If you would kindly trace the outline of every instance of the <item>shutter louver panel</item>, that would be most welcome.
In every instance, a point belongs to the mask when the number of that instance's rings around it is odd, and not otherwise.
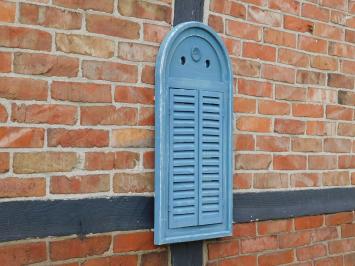
[[[223,93],[215,92],[200,91],[199,100],[200,107],[199,110],[199,162],[200,184],[199,218],[199,224],[201,225],[221,223],[223,218],[222,211],[222,207],[223,171],[222,167],[223,157],[222,145],[223,129],[223,110],[222,101]]]
[[[170,122],[170,138],[169,163],[170,167],[169,200],[169,228],[177,228],[190,226],[194,226],[198,224],[198,95],[196,90],[170,89],[170,113],[169,118]]]

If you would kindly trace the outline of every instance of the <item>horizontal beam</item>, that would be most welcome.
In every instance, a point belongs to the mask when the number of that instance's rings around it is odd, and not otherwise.
[[[119,196],[121,197],[66,200],[50,200],[0,202],[0,242],[38,237],[57,236],[62,236],[74,234],[81,236],[91,233],[99,233],[115,231],[127,231],[153,228],[154,206],[154,197],[134,196]],[[234,193],[234,221],[239,223],[257,220],[269,220],[330,213],[355,210],[355,188],[335,188],[329,189],[248,193]]]

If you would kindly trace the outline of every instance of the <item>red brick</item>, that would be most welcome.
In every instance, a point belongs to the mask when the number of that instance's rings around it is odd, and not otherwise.
[[[330,20],[332,23],[341,25],[345,25],[346,21],[346,13],[342,12],[343,11],[331,10],[331,13]]]
[[[208,25],[213,28],[216,32],[220,33],[224,33],[224,25],[223,18],[219,16],[217,16],[210,14],[208,17]]]
[[[90,61],[84,61],[82,62],[83,76],[89,79],[100,80],[104,80],[118,82],[124,82],[133,83],[137,82],[138,75],[138,71],[137,66],[112,62]]]
[[[343,60],[341,62],[341,69],[343,73],[345,73],[355,75],[355,62],[351,61]]]
[[[237,238],[244,237],[255,237],[256,235],[256,223],[252,222],[249,223],[238,224],[234,224],[233,227],[233,237],[239,237]]]
[[[289,149],[289,145],[290,141],[288,137],[284,137],[266,136],[256,136],[256,150],[268,151],[273,152],[281,152],[288,151]]]
[[[332,225],[337,225],[349,223],[352,223],[353,219],[353,213],[351,212],[341,212],[339,213],[326,215],[326,219],[325,221],[327,226]]]
[[[243,113],[255,113],[256,111],[256,101],[257,100],[248,98],[240,97],[234,97],[234,112]]]
[[[141,81],[144,83],[154,85],[155,81],[155,69],[154,67],[149,65],[146,65],[143,67]]]
[[[104,147],[108,146],[109,142],[109,135],[108,131],[103,130],[89,129],[76,129],[78,130],[58,129],[52,128],[48,130],[48,147],[59,147],[57,146],[65,147]]]
[[[44,129],[36,128],[31,128],[27,127],[23,128],[15,127],[0,127],[0,147],[5,148],[38,148],[43,147],[44,141]]]
[[[290,232],[292,229],[292,220],[277,220],[273,221],[266,221],[258,222],[258,233],[261,235],[272,234],[284,232]]]
[[[260,114],[275,115],[286,115],[290,113],[290,106],[288,103],[280,102],[265,100],[260,100],[259,102],[258,111]]]
[[[6,108],[2,105],[0,103],[0,123],[6,122],[8,119],[8,114]]]
[[[337,131],[339,136],[344,136],[355,137],[355,124],[349,123],[339,123],[338,126],[338,131]]]
[[[263,154],[240,154],[236,156],[235,161],[236,166],[235,164],[236,169],[254,170],[267,169],[268,169],[272,159],[271,155]]]
[[[143,157],[143,167],[146,169],[154,169],[155,160],[155,156],[154,151],[146,151],[148,152],[144,152]]]
[[[275,89],[275,98],[278,99],[286,100],[299,101],[305,101],[306,97],[306,89],[304,88],[299,87],[295,87],[283,85],[276,84]]]
[[[355,31],[347,30],[346,29],[345,36],[345,40],[348,42],[355,43]]]
[[[337,92],[333,90],[325,90],[325,89],[309,87],[307,93],[307,101],[313,102],[324,103],[337,103],[338,99]]]
[[[298,174],[292,174],[291,177],[290,181],[291,187],[319,187],[321,184],[321,178],[320,174],[312,173],[302,173]]]
[[[210,4],[210,10],[216,12],[216,13],[220,13],[228,15],[235,17],[241,18],[245,19],[246,15],[246,11],[245,6],[236,2],[228,1],[213,0]]]
[[[246,239],[242,239],[241,242],[241,252],[242,254],[249,253],[253,253],[262,251],[267,250],[276,249],[278,246],[278,242],[276,236],[263,236],[265,237],[261,237]]]
[[[287,251],[284,251],[272,253],[270,253],[263,255],[259,256],[258,261],[258,265],[261,266],[281,265],[293,262],[294,258],[293,251],[291,250]]]
[[[226,23],[226,31],[227,35],[233,36],[239,38],[251,40],[260,41],[261,39],[262,30],[261,27],[246,23],[237,21],[227,20]]]
[[[25,265],[29,264],[42,262],[47,259],[46,242],[36,242],[38,243],[33,243],[13,244],[0,247],[0,260],[3,265]]]
[[[326,228],[322,228],[316,229],[311,232],[312,242],[318,242],[327,240],[336,239],[338,238],[338,234],[337,227],[324,227]]]
[[[289,47],[295,48],[296,46],[296,35],[292,33],[284,32],[273,29],[267,28],[265,28],[264,31],[264,42],[269,43],[276,45],[284,46]]]
[[[0,4],[0,21],[5,22],[10,22],[8,23],[14,22],[16,14],[16,3],[14,3],[6,1],[1,1]]]
[[[155,109],[152,107],[141,107],[139,110],[139,114],[138,125],[145,126],[154,126],[155,122]]]
[[[142,256],[141,265],[144,266],[163,266],[168,265],[168,254],[165,250],[165,252],[152,253],[144,254]]]
[[[350,238],[352,239],[346,239],[329,242],[329,253],[331,254],[335,254],[342,253],[351,252],[355,251],[355,238]]]
[[[344,34],[345,36],[344,30],[340,28],[335,26],[331,26],[327,24],[321,23],[316,23],[314,33],[315,36],[317,36],[329,39],[333,39],[339,41],[345,40],[344,39]]]
[[[327,42],[323,40],[310,37],[306,36],[300,36],[299,41],[299,48],[306,51],[317,53],[326,53],[327,51]]]
[[[138,256],[136,255],[121,255],[117,256],[113,256],[109,257],[97,258],[87,260],[80,265],[84,266],[105,266],[109,265],[124,266],[137,266],[138,260]]]
[[[88,14],[86,17],[86,25],[87,31],[111,36],[129,39],[138,39],[140,35],[140,26],[138,23],[128,20],[114,17],[110,16],[106,16],[93,14]]]
[[[322,150],[322,143],[321,139],[309,138],[295,138],[293,139],[292,140],[292,151],[299,152],[321,152]]]
[[[103,84],[85,83],[73,82],[69,82],[53,81],[51,88],[51,97],[57,100],[77,102],[87,102],[91,103],[100,102],[106,103],[112,101],[111,90],[110,85]]]
[[[304,32],[313,33],[314,23],[310,21],[302,19],[295,17],[288,16],[284,16],[284,28],[290,30],[300,32]]]
[[[50,243],[50,257],[52,261],[63,260],[73,258],[80,258],[88,256],[100,255],[109,250],[111,243],[111,236],[107,236],[103,235],[104,236],[96,236],[88,237],[82,240],[77,238],[55,241]]]
[[[145,148],[153,147],[154,145],[154,133],[152,130],[136,128],[121,128],[123,129],[119,129],[113,130],[112,135],[112,143],[113,147],[121,147],[140,148],[147,147]]]
[[[153,244],[153,233],[151,232],[132,232],[130,233],[125,233],[119,234],[114,237],[114,241],[113,250],[116,253],[134,251],[153,250],[159,248]]]
[[[347,172],[327,172],[323,173],[323,185],[326,186],[345,186],[350,185],[349,173]]]
[[[48,91],[48,85],[47,81],[29,79],[25,78],[14,78],[0,77],[0,97],[8,99],[17,100],[46,100],[48,94],[47,89]]]
[[[340,139],[328,138],[324,140],[324,151],[328,152],[339,153],[347,153],[351,152],[351,140],[345,139]]]
[[[224,37],[223,40],[226,47],[228,51],[231,56],[240,56],[241,54],[241,42],[232,38],[230,38]]]
[[[322,244],[317,244],[319,245],[315,245],[307,247],[297,249],[296,252],[297,259],[300,261],[303,261],[325,256],[327,253],[326,247]]]
[[[239,242],[235,240],[231,240],[233,241],[220,242],[210,243],[207,245],[208,251],[208,258],[211,260],[215,259],[220,258],[238,255],[239,251]]]
[[[355,57],[355,47],[353,46],[342,43],[329,42],[329,55],[337,56],[340,57],[344,57],[354,59]]]
[[[329,266],[327,265],[336,266],[343,266],[343,257],[341,256],[337,257],[331,257],[317,260],[314,265],[317,266]]]
[[[12,54],[10,53],[4,52],[0,52],[0,72],[4,73],[8,73],[11,72],[12,58]],[[0,4],[1,6],[1,1]]]
[[[276,50],[274,47],[262,45],[254,43],[243,42],[243,57],[245,57],[259,59],[266,61],[270,61],[274,62],[276,59]]]
[[[85,176],[70,176],[72,177],[64,176],[51,176],[50,191],[53,194],[73,194],[88,193],[109,192],[109,175],[87,175]]]
[[[9,171],[10,155],[9,153],[5,152],[0,152],[0,173],[5,173]]]
[[[339,160],[338,165],[339,163],[338,167],[342,169],[351,169],[355,168],[355,156],[353,155],[341,155],[343,156],[339,156]]]
[[[139,162],[139,154],[135,152],[127,151],[119,151],[117,152],[107,152],[109,153],[101,152],[92,152],[86,153],[85,158],[85,170],[101,170],[124,169],[131,169],[136,168]]]
[[[250,189],[252,185],[252,174],[247,174],[241,173],[239,174],[234,174],[233,179],[233,188],[236,189]]]
[[[226,266],[241,265],[256,266],[257,264],[257,256],[237,256],[239,257],[234,257],[211,263],[208,263],[208,266]],[[252,1],[250,0],[242,0],[245,1]]]
[[[117,193],[134,193],[153,192],[154,190],[154,177],[153,173],[140,173],[136,174],[126,173],[119,173],[114,176],[113,183],[113,191]]]
[[[324,216],[320,215],[318,216],[313,216],[299,217],[295,218],[294,222],[296,231],[297,230],[301,230],[308,229],[317,228],[322,226],[324,222]]]
[[[115,101],[118,102],[132,103],[153,104],[154,102],[154,90],[150,88],[129,87],[124,86],[120,86],[115,88]]]
[[[76,123],[77,119],[77,108],[74,106],[54,104],[42,105],[37,104],[29,105],[22,104],[20,105],[12,104],[12,115],[11,120],[15,122],[22,123],[39,124],[43,123],[50,124],[59,124],[72,125]]]
[[[143,18],[146,19],[162,21],[169,23],[171,22],[171,8],[167,6],[136,0],[121,0],[118,4],[118,11],[121,15],[131,17]]]
[[[308,104],[296,103],[292,105],[292,112],[293,116],[299,117],[303,117],[322,118],[324,115],[323,107],[322,105]]]
[[[305,122],[303,121],[287,119],[275,119],[275,127],[274,131],[278,133],[287,134],[303,134],[305,131]]]
[[[0,198],[4,198],[27,197],[38,197],[45,196],[46,192],[46,182],[44,178],[25,178],[9,177],[7,178],[0,179]]]
[[[296,155],[276,155],[278,156],[274,156],[273,165],[273,169],[280,170],[301,170],[306,169],[307,162],[307,158],[306,156]]]
[[[252,6],[249,6],[248,11],[248,20],[253,22],[267,25],[275,27],[280,27],[282,22],[282,15],[278,13],[269,11],[267,10]]]
[[[268,189],[283,188],[287,188],[288,186],[288,178],[287,174],[271,173],[262,173],[260,174],[255,172],[253,182],[253,187],[259,189]]]
[[[158,43],[161,43],[168,32],[169,31],[169,27],[162,26],[153,24],[144,23],[143,25],[144,39],[146,41]]]
[[[292,65],[298,67],[308,67],[309,65],[309,56],[304,53],[298,52],[288,49],[280,48],[279,51],[278,58],[278,62],[285,64]]]
[[[234,136],[234,150],[238,151],[247,150],[255,150],[255,140],[253,135],[247,134],[238,134]]]
[[[292,0],[270,0],[269,3],[269,8],[279,10],[286,13],[289,13],[297,15],[299,14],[300,7],[300,3],[298,1]]]
[[[298,70],[296,79],[297,83],[304,84],[324,85],[325,85],[326,76],[325,74],[321,72],[317,72],[304,70]]]
[[[234,75],[238,75],[252,77],[256,77],[260,76],[260,72],[261,64],[258,62],[247,60],[233,58],[232,61],[232,67]]]
[[[301,13],[303,17],[314,19],[326,22],[328,22],[330,18],[330,12],[329,10],[318,6],[313,4],[307,3],[303,3],[302,8],[302,13]]]
[[[50,33],[43,31],[35,29],[26,28],[20,27],[0,26],[0,46],[12,48],[17,48],[37,50],[47,51],[51,50],[52,41],[52,37]]]
[[[346,7],[346,2],[348,1],[342,0],[320,0],[320,4],[323,6],[336,9],[344,10],[348,7]]]
[[[45,54],[15,53],[14,60],[14,72],[22,74],[33,75],[55,76],[64,77],[75,77],[78,75],[79,67],[79,60],[70,57],[62,56],[57,56]]]
[[[68,30],[80,29],[81,27],[82,17],[80,13],[64,10],[52,7],[42,6],[30,4],[22,3],[20,5],[20,10],[19,19],[22,24],[40,25],[41,26],[54,28]]]
[[[303,232],[298,232],[288,233],[282,234],[279,236],[280,248],[284,249],[285,248],[290,248],[307,245],[308,244],[311,242],[311,235],[310,231],[301,231]]]
[[[355,235],[355,223],[351,224],[351,223],[349,224],[343,224],[341,227],[341,235],[343,238],[354,237]]]
[[[266,79],[277,81],[290,83],[294,83],[295,81],[295,70],[293,69],[279,66],[269,65],[263,65],[262,72],[262,77]]]
[[[238,79],[238,93],[240,94],[244,94],[253,96],[268,97],[272,97],[272,85],[271,83],[256,81],[252,80]]]
[[[56,5],[68,8],[77,9],[89,10],[91,9],[93,10],[106,12],[111,13],[113,12],[114,0],[102,0],[99,2],[95,1],[79,0],[72,1],[68,0],[55,0],[52,2]]]
[[[353,89],[354,87],[354,78],[350,76],[347,76],[340,74],[329,73],[328,76],[328,81],[327,85],[330,87],[341,88]]]
[[[158,53],[158,48],[154,46],[142,44],[130,43],[119,42],[118,45],[118,58],[125,60],[139,62],[155,62],[157,53]]]
[[[308,157],[308,168],[311,170],[319,170],[336,169],[337,165],[337,161],[336,156],[328,155],[312,155]]]
[[[132,169],[137,167],[139,163],[139,154],[135,152],[127,151],[120,151],[115,153],[114,168],[117,169]]]
[[[81,115],[80,117],[81,121],[81,125],[137,125],[138,113],[137,108],[127,107],[121,107],[117,108],[114,106],[84,106],[86,107],[81,107],[80,111]]]
[[[266,118],[243,116],[242,116],[238,118],[237,123],[237,128],[242,131],[264,132],[271,132],[271,119]]]
[[[343,120],[347,120],[351,121],[353,118],[353,109],[335,105],[327,105],[326,108],[326,116],[328,119]]]
[[[355,261],[355,254],[353,253],[349,254],[348,254],[344,256],[344,266],[353,266],[353,262]]]

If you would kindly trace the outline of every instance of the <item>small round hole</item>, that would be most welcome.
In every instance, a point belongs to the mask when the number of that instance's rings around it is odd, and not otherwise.
[[[184,65],[186,63],[186,59],[183,55],[180,59],[181,60],[181,64]]]
[[[206,60],[205,62],[206,68],[209,68],[210,66],[210,60]]]

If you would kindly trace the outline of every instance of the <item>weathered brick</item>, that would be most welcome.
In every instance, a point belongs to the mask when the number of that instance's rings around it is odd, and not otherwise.
[[[282,46],[291,47],[295,48],[296,46],[296,35],[288,32],[279,31],[274,29],[266,28],[264,30],[264,42]]]
[[[265,97],[272,97],[272,85],[271,83],[256,81],[252,80],[238,79],[238,93],[247,95]]]
[[[288,178],[287,174],[271,173],[265,173],[261,174],[257,173],[259,174],[254,174],[253,183],[253,187],[257,189],[264,189],[287,188],[288,186]]]
[[[324,115],[323,105],[308,104],[298,103],[296,103],[292,105],[292,112],[293,116],[298,117],[303,117],[322,118]]]
[[[311,33],[313,33],[314,23],[310,21],[295,17],[289,16],[284,16],[284,28],[289,30],[306,33],[306,32]]]
[[[350,238],[352,239],[345,239],[333,241],[329,242],[329,253],[332,254],[344,253],[348,252],[355,251],[355,238]]]
[[[140,62],[155,62],[157,53],[158,53],[158,47],[153,46],[149,45],[132,43],[125,43],[121,42],[119,43],[118,44],[118,58],[125,60]]]
[[[282,15],[278,13],[252,6],[249,6],[248,11],[248,20],[253,22],[267,25],[275,27],[280,27],[282,22]]]
[[[255,150],[255,140],[253,135],[249,134],[238,134],[234,136],[234,150],[240,151],[241,150]]]
[[[0,72],[4,73],[8,73],[11,72],[12,60],[12,54],[10,53],[4,52],[0,52]],[[1,1],[0,4],[1,6]]]
[[[278,62],[285,64],[292,65],[298,67],[308,67],[309,65],[309,56],[306,54],[301,52],[297,52],[293,50],[281,48],[279,50],[278,58]]]
[[[337,103],[337,92],[333,90],[329,89],[324,89],[309,87],[307,93],[307,101],[313,102],[324,103]]]
[[[303,231],[299,232],[296,232],[284,234],[282,234],[279,236],[280,248],[285,249],[283,248],[288,248],[302,246],[309,244],[311,241],[311,235],[310,231]]]
[[[233,179],[233,188],[236,189],[250,189],[252,186],[252,174],[244,174],[240,173],[242,174],[234,174]]]
[[[6,122],[8,119],[8,113],[6,109],[3,105],[0,104],[0,123]]]
[[[294,258],[293,251],[291,250],[287,251],[285,251],[270,253],[263,255],[261,255],[258,259],[258,265],[260,266],[279,265],[285,264],[293,262]]]
[[[50,257],[52,261],[63,260],[73,258],[79,258],[89,256],[100,255],[109,250],[111,243],[111,236],[101,235],[103,236],[94,236],[85,238],[81,240],[77,238],[54,241],[50,243]]]
[[[353,110],[349,108],[344,107],[335,105],[327,105],[326,110],[326,116],[328,119],[341,120],[347,120],[351,121],[353,118]]]
[[[31,173],[62,172],[68,172],[74,169],[77,163],[77,155],[72,152],[33,152],[31,153],[15,153],[14,156],[13,168],[15,173],[27,174]]]
[[[284,152],[289,150],[289,145],[290,141],[288,137],[265,136],[256,136],[256,150],[268,151],[273,152]]]
[[[42,101],[47,99],[48,91],[48,81],[37,80],[24,78],[16,78],[0,77],[0,97],[8,99],[17,100],[37,100]]]
[[[72,177],[64,176],[52,176],[50,182],[50,192],[53,194],[69,194],[88,193],[92,193],[105,192],[109,191],[110,182],[109,179],[109,175],[87,175],[83,176],[70,176]]]
[[[226,31],[227,35],[228,35],[240,38],[258,41],[260,41],[261,37],[262,31],[261,27],[250,24],[249,24],[242,22],[227,20],[226,23]]]
[[[294,222],[295,226],[295,229],[298,230],[310,229],[317,228],[322,226],[324,222],[324,217],[323,215],[320,215],[316,216],[311,216],[299,217],[295,218]]]
[[[323,8],[317,5],[316,5],[309,3],[303,3],[302,8],[302,13],[301,13],[303,17],[314,19],[326,22],[328,22],[330,18],[330,13],[329,9]]]
[[[337,69],[337,60],[331,57],[319,56],[312,56],[311,59],[311,65],[314,69],[315,68],[322,70],[329,70],[336,71]]]
[[[244,42],[243,45],[243,57],[259,59],[266,61],[272,61],[272,62],[276,60],[276,50],[274,47],[252,43]]]
[[[153,126],[155,122],[155,109],[152,107],[141,107],[139,110],[139,114],[138,125],[143,126]]]
[[[8,23],[14,22],[16,14],[16,4],[12,2],[5,1],[1,1],[0,4],[0,21],[5,22],[10,22]]]
[[[257,100],[248,98],[240,97],[234,97],[233,106],[235,107],[233,108],[234,112],[245,113],[255,113],[256,111],[256,101]]]
[[[57,76],[66,77],[75,77],[78,75],[79,67],[79,60],[70,57],[62,56],[57,56],[45,54],[16,53],[15,52],[14,61],[14,71],[17,73],[31,75]]]
[[[164,252],[159,252],[143,254],[142,257],[141,265],[144,266],[163,266],[168,265],[168,255],[167,251],[162,251]],[[132,266],[134,266],[133,264]]]
[[[41,105],[37,104],[28,105],[22,104],[21,105],[13,104],[12,107],[12,113],[11,120],[15,122],[22,123],[26,123],[35,124],[39,123],[72,125],[76,123],[77,117],[77,108],[73,106],[54,104]]]
[[[138,71],[137,66],[119,63],[109,62],[93,61],[89,61],[85,60],[82,64],[83,76],[89,79],[99,80],[103,80],[119,82],[124,82],[133,83],[137,82],[138,75]]]
[[[154,237],[153,232],[133,232],[131,233],[123,233],[119,234],[114,237],[113,251],[116,253],[127,252],[132,251],[153,250],[157,249],[158,247],[154,245],[153,241]]]
[[[80,116],[81,122],[80,120],[81,125],[137,125],[138,113],[137,108],[127,107],[121,107],[117,108],[114,106],[86,106],[80,108]]]
[[[330,155],[310,155],[308,158],[308,168],[311,170],[319,170],[336,169],[337,165],[337,160],[336,156]]]
[[[295,81],[295,70],[293,69],[279,66],[271,65],[263,65],[262,70],[262,77],[266,79],[283,82],[290,83],[294,83]]]
[[[355,137],[355,124],[349,123],[339,123],[338,125],[338,129],[337,131],[339,136],[344,136]]]
[[[155,81],[155,70],[154,66],[146,65],[143,67],[141,81],[144,83],[154,85]]]
[[[68,30],[81,29],[82,17],[80,13],[60,9],[52,7],[35,5],[31,4],[21,3],[20,6],[20,10],[19,19],[22,24],[40,25],[41,26],[54,28]]]
[[[311,138],[293,138],[292,141],[292,151],[299,152],[321,152],[322,150],[322,143],[321,139]]]
[[[334,153],[350,153],[351,151],[351,140],[345,139],[338,139],[332,138],[328,138],[324,140],[324,151]]]
[[[109,265],[128,266],[137,266],[138,260],[138,256],[136,255],[118,255],[120,256],[115,256],[99,258],[90,259],[86,260],[83,264],[80,265],[84,266],[102,266]],[[64,265],[62,266],[66,266],[68,265]]]
[[[88,31],[100,34],[117,37],[129,39],[138,39],[140,35],[140,26],[138,23],[128,20],[111,16],[107,16],[92,14],[88,14],[86,17],[86,26]]]
[[[264,236],[262,237],[253,238],[247,239],[242,239],[241,242],[241,252],[242,254],[247,253],[253,253],[262,251],[267,250],[276,249],[278,245],[277,237],[275,236]]]
[[[327,85],[331,87],[340,88],[354,89],[354,78],[350,76],[347,76],[340,74],[329,73],[328,76],[328,81]]]
[[[57,146],[65,147],[104,147],[108,146],[109,142],[109,135],[108,131],[104,130],[88,129],[75,129],[77,130],[59,129],[52,128],[48,130],[48,147],[59,147]]]
[[[337,225],[349,223],[352,223],[353,219],[353,213],[351,212],[338,212],[340,213],[326,215],[326,225]]]
[[[21,127],[0,127],[0,147],[5,148],[39,148],[43,147],[44,141],[44,129],[39,128]]]
[[[234,240],[230,241],[210,243],[207,245],[208,251],[208,258],[212,260],[213,259],[221,258],[226,257],[238,255],[239,251],[239,242]]]
[[[303,134],[305,130],[305,122],[303,121],[287,119],[275,119],[274,131],[278,133],[287,134],[294,134],[298,135],[299,134]]]
[[[171,8],[167,6],[136,0],[120,0],[118,3],[118,11],[121,15],[131,17],[145,18],[146,19],[164,21],[170,24],[171,20]]]
[[[290,181],[291,187],[319,187],[321,184],[321,176],[320,174],[312,173],[302,173],[298,174],[292,174],[290,178]]]
[[[57,50],[67,53],[73,53],[92,56],[97,57],[109,58],[113,57],[115,48],[113,41],[102,38],[81,35],[75,34],[70,34],[56,33],[56,46]]]
[[[232,60],[233,72],[236,76],[237,75],[252,77],[256,77],[260,76],[260,72],[261,64],[258,62],[253,61],[249,60],[239,59],[233,58]]]
[[[325,85],[326,76],[325,74],[321,72],[317,72],[304,70],[298,70],[297,73],[296,79],[297,83],[302,84],[324,85]]]
[[[278,170],[302,170],[306,169],[307,162],[307,158],[306,156],[298,155],[274,155],[273,160],[273,169]]]
[[[339,156],[339,160],[338,165],[339,163],[338,167],[341,169],[350,169],[355,168],[355,156],[353,155],[341,155],[343,156]]]
[[[275,98],[278,99],[284,100],[301,101],[305,101],[306,99],[306,89],[301,87],[296,87],[284,85],[280,85],[278,83],[275,87]]]
[[[113,130],[112,135],[112,143],[113,147],[128,147],[132,148],[153,147],[154,143],[154,133],[152,130],[136,128],[121,128],[123,129],[119,129]]]
[[[89,103],[101,102],[103,103],[112,102],[111,90],[110,85],[103,84],[85,83],[73,82],[69,82],[53,81],[51,88],[51,97],[57,100],[77,102],[91,102]]]
[[[297,259],[300,261],[303,261],[325,256],[327,254],[327,250],[325,245],[321,244],[317,244],[319,245],[315,245],[297,249],[296,252]]]
[[[350,184],[349,172],[337,172],[333,171],[331,172],[324,172],[323,175],[323,185],[326,186],[346,186]]]
[[[3,173],[8,172],[9,168],[10,157],[9,154],[10,153],[0,152],[0,173]]]
[[[338,103],[344,105],[355,106],[355,93],[353,92],[348,91],[344,91],[340,90],[339,92],[338,90]]]
[[[56,5],[74,9],[93,10],[106,12],[111,13],[113,12],[114,2],[114,0],[100,0],[99,2],[94,0],[74,0],[76,1],[68,0],[53,0],[53,3]]]
[[[169,31],[169,27],[162,26],[153,24],[144,23],[143,25],[143,29],[144,39],[146,41],[158,43],[161,43],[168,32]]]
[[[262,132],[271,132],[271,125],[272,127],[271,119],[259,117],[241,116],[237,119],[236,125],[239,130],[243,131]]]
[[[21,27],[0,26],[0,46],[12,48],[33,49],[31,50],[51,51],[52,39],[51,34],[47,32],[40,30]]]
[[[0,247],[0,260],[2,264],[7,265],[23,265],[37,263],[45,261],[47,259],[46,242],[38,242],[36,243],[29,243],[13,244]]]
[[[317,23],[315,24],[314,35],[317,36],[325,38],[340,41],[344,40],[345,31],[342,29],[336,26],[332,26],[327,24],[321,23]]]
[[[272,160],[271,155],[265,154],[238,154],[235,158],[235,168],[238,169],[253,170],[268,169],[270,165]]]
[[[46,195],[46,182],[44,178],[25,178],[11,177],[0,179],[0,198],[4,198],[25,197],[40,197]]]

